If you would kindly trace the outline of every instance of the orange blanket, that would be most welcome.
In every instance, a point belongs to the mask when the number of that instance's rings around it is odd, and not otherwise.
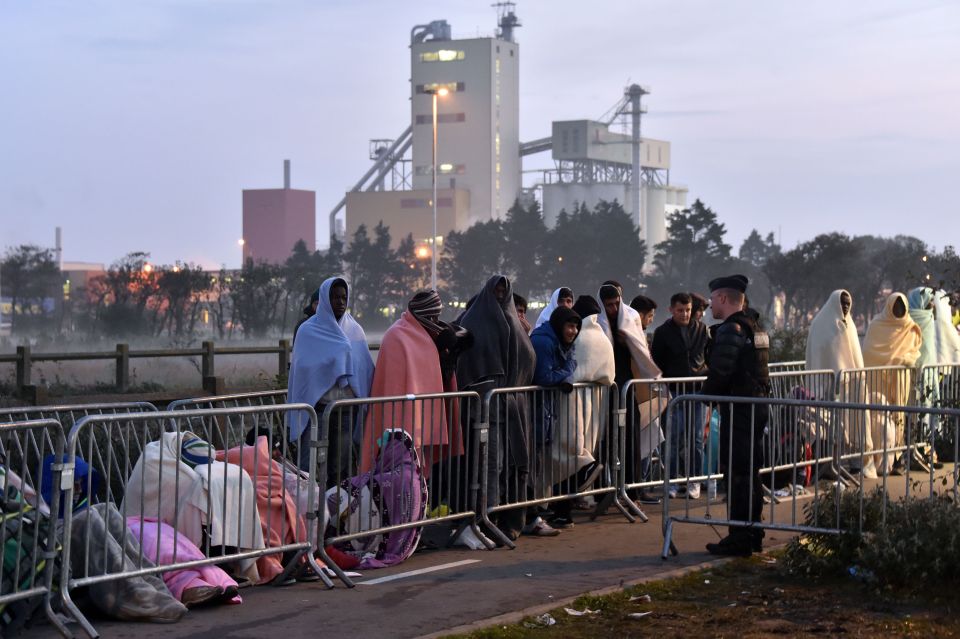
[[[257,447],[242,446],[223,451],[217,451],[217,459],[241,466],[251,478],[255,485],[257,505],[265,544],[268,548],[305,541],[307,535],[305,523],[298,513],[295,495],[284,490],[284,471],[282,465],[272,459],[267,436],[257,438]],[[264,556],[256,560],[262,583],[270,581],[283,571],[282,554]]]
[[[376,442],[385,430],[400,428],[410,434],[424,461],[425,472],[429,472],[431,465],[449,456],[462,455],[463,447],[456,400],[405,400],[374,405],[366,416],[362,448],[360,452],[361,472],[372,470],[376,456]],[[431,337],[409,311],[404,311],[400,319],[389,328],[382,339],[370,395],[371,398],[442,393],[444,389],[438,351]]]

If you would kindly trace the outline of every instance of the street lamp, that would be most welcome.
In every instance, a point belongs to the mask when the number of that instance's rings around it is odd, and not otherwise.
[[[426,91],[432,95],[432,129],[433,135],[432,158],[432,199],[433,231],[431,241],[431,288],[437,290],[436,270],[437,258],[436,259],[437,218],[438,214],[437,187],[438,166],[437,162],[438,150],[438,96],[445,96],[450,92],[445,86]]]

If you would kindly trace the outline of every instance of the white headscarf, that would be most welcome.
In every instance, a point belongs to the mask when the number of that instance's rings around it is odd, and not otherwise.
[[[938,364],[955,364],[960,363],[960,337],[952,322],[953,311],[950,302],[950,296],[944,291],[940,290],[936,294],[936,321],[935,325],[936,337],[936,352]]]
[[[561,287],[555,290],[552,294],[548,305],[542,309],[534,325],[534,329],[538,327],[543,323],[548,322],[553,312],[559,305],[559,298],[561,291],[565,288],[569,291],[570,289],[566,287]]]
[[[349,386],[357,398],[368,397],[373,377],[374,365],[363,329],[349,313],[345,312],[338,322],[335,316],[330,301],[330,291],[335,283],[346,283],[343,278],[336,277],[325,280],[319,289],[319,301],[316,313],[300,326],[294,346],[291,366],[288,378],[288,401],[292,403],[305,403],[313,406],[334,386]],[[307,426],[306,419],[289,420],[289,436],[294,442]]]
[[[621,295],[616,328],[622,335],[631,354],[632,366],[635,378],[640,379],[654,379],[662,376],[662,372],[653,361],[651,356],[639,313],[624,302]],[[603,304],[602,297],[598,294],[602,311],[598,315],[598,323],[611,343],[615,343],[615,337],[608,320]]]
[[[841,289],[833,292],[811,323],[808,334],[806,352],[806,370],[830,369],[836,371],[863,368],[863,358],[859,338],[851,315],[844,317],[841,305],[841,295],[848,292]]]

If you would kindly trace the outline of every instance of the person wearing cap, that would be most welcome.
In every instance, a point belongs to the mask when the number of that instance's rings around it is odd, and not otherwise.
[[[758,471],[761,465],[762,439],[769,415],[769,407],[765,404],[733,404],[721,403],[718,407],[721,419],[720,466],[727,478],[728,487],[727,496],[729,520],[748,523],[729,527],[729,535],[716,543],[706,544],[707,551],[714,555],[745,556],[762,550],[763,529],[751,524],[761,522],[763,504],[761,479]],[[709,355],[707,380],[703,384],[703,394],[736,397],[768,397],[770,392],[768,365],[769,355],[769,337],[759,325],[756,315],[744,313],[743,309],[748,280],[744,275],[732,275],[715,279],[709,283],[711,308],[714,318],[723,322],[714,330],[714,341]]]
[[[301,326],[314,315],[315,315],[319,304],[319,289],[315,290],[311,296],[309,304],[303,308],[303,316],[296,325],[293,333],[293,337],[291,341],[291,349],[293,341],[295,341],[297,333]]]

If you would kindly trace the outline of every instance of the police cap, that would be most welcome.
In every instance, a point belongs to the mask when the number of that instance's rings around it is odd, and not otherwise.
[[[711,292],[720,289],[733,289],[745,293],[750,280],[746,276],[739,274],[716,278],[709,282],[709,288]]]

